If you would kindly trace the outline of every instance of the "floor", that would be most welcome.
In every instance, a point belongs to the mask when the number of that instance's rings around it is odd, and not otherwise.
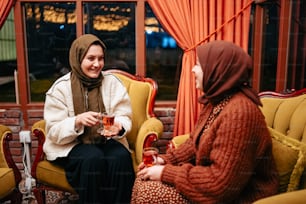
[[[48,204],[73,204],[77,198],[73,195],[71,195],[67,193],[64,194],[63,192],[59,191],[47,191],[46,198],[47,199],[46,202]],[[23,195],[23,199],[22,204],[37,204],[37,202],[32,192],[28,193],[26,190],[24,183],[24,180],[22,180],[19,186],[20,190],[21,191]]]
[[[47,198],[46,203],[49,204],[73,204],[75,200],[68,195],[62,195],[62,192],[47,191]],[[23,199],[22,204],[37,204],[37,202],[34,196],[32,195],[27,195],[25,194]]]

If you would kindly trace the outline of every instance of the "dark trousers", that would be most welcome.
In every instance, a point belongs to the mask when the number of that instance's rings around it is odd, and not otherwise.
[[[61,159],[56,162],[65,168],[67,179],[71,186],[75,189],[79,196],[79,203],[84,204],[101,203],[105,204],[126,203],[130,203],[132,189],[135,177],[130,152],[120,143],[112,139],[103,144],[78,144],[72,149],[67,158]]]

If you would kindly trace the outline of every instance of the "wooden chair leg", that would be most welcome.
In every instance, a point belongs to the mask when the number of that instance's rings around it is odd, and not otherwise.
[[[33,193],[37,202],[37,204],[46,204],[46,199],[45,190],[40,188],[34,188],[33,191]]]
[[[12,204],[18,204],[22,203],[22,199],[23,195],[19,190],[20,189],[15,189],[15,191],[11,201]]]
[[[10,201],[11,204],[21,204],[22,202],[22,196],[23,196],[21,192],[20,192],[18,188],[15,188],[13,192],[11,194],[4,198],[0,200],[0,203],[3,203],[1,202],[6,203],[8,201]]]

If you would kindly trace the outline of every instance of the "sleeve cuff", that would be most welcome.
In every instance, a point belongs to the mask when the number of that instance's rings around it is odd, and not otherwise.
[[[123,136],[125,132],[125,128],[123,126],[122,128],[119,132],[118,134],[119,136]]]
[[[171,184],[175,183],[174,182],[177,168],[179,168],[178,166],[174,166],[170,164],[166,164],[163,170],[161,180],[166,183]]]

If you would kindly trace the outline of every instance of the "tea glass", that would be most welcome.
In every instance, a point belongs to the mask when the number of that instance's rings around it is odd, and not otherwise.
[[[143,161],[146,167],[148,167],[152,166],[156,164],[159,151],[158,150],[156,147],[145,147],[143,150]]]
[[[101,120],[100,122],[100,126],[102,126],[98,129],[98,133],[100,133],[102,135],[111,135],[112,129],[113,124],[114,126],[114,120],[115,116],[113,114],[109,114],[105,112],[103,113],[101,113],[99,119]]]

